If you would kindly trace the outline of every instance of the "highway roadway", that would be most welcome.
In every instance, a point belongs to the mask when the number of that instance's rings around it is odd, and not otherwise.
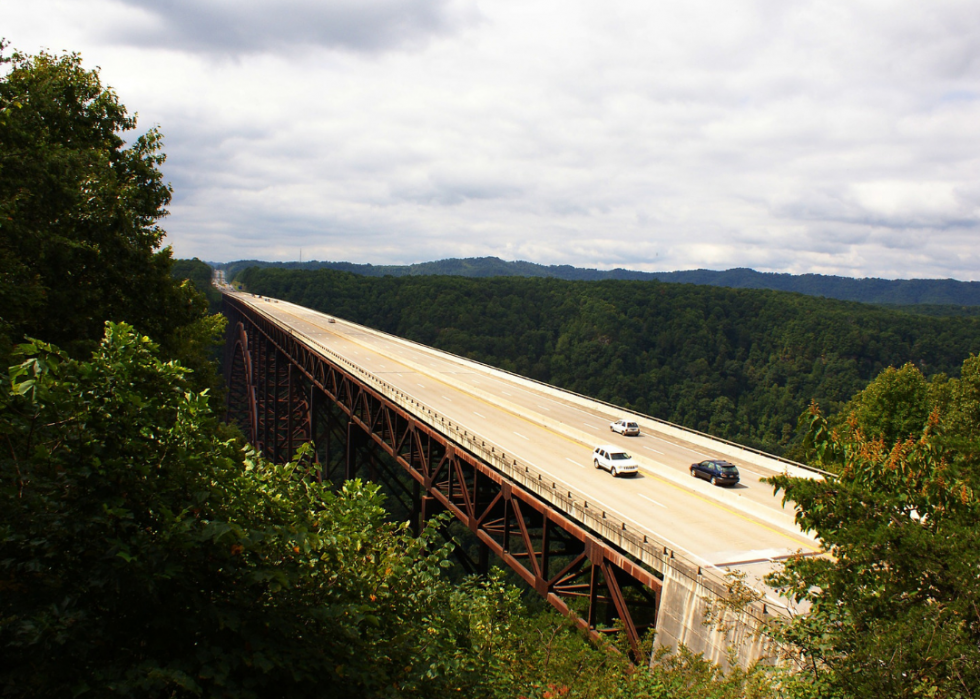
[[[795,528],[791,513],[760,479],[786,468],[774,459],[769,467],[762,458],[751,463],[645,426],[640,436],[626,437],[610,432],[609,423],[620,415],[608,405],[589,401],[443,352],[412,343],[286,302],[231,291],[225,291],[383,380],[486,441],[601,507],[621,520],[658,539],[699,565],[747,572],[749,579],[757,581],[775,562],[796,552],[814,554],[820,551],[818,543]],[[624,447],[642,466],[636,478],[614,478],[607,472],[593,468],[591,452],[599,443]],[[724,458],[738,465],[742,482],[733,488],[717,487],[689,475],[690,464],[708,458]]]

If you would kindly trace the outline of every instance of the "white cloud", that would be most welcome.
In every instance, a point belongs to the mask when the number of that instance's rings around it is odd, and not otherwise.
[[[658,3],[516,0],[477,4],[468,0],[110,1],[37,0],[7,9],[4,30],[17,48],[79,49],[147,125],[161,125],[176,195],[166,227],[178,255],[215,259],[299,257],[393,264],[482,254],[554,264],[659,270],[745,266],[768,271],[839,273],[863,276],[980,278],[976,241],[980,211],[980,16],[973,3],[941,0],[931,3],[840,0]]]

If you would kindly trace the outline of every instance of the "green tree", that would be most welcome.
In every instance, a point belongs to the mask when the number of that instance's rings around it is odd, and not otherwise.
[[[980,469],[980,357],[972,355],[962,363],[959,378],[949,378],[944,374],[938,374],[927,380],[915,365],[907,364],[899,369],[888,367],[843,406],[839,412],[827,421],[813,419],[814,408],[803,414],[802,421],[809,429],[806,444],[819,465],[831,471],[838,471],[843,463],[843,452],[835,448],[827,448],[848,440],[881,440],[884,445],[890,446],[920,434],[926,427],[932,414],[936,411],[941,421],[941,441],[949,451],[952,468]],[[822,447],[818,453],[812,449],[815,437]]]
[[[154,344],[125,325],[111,325],[90,361],[78,361],[39,341],[28,344],[0,398],[0,688],[4,696],[318,696],[435,696],[466,685],[482,673],[470,648],[470,608],[480,596],[478,585],[460,589],[439,577],[447,555],[429,530],[416,540],[405,525],[387,524],[376,487],[352,480],[337,493],[304,476],[303,459],[279,466],[242,451],[214,419],[202,394],[190,390],[184,367],[158,359]]]
[[[887,368],[843,406],[833,422],[837,429],[845,431],[860,430],[866,438],[878,438],[889,445],[921,432],[931,411],[931,405],[928,381],[917,367],[909,363],[898,369],[891,367]]]
[[[943,416],[947,440],[957,457],[957,462],[965,469],[980,469],[980,356],[975,355],[966,359],[961,367],[960,378],[934,382],[932,393],[933,404]]]
[[[197,258],[191,259],[175,259],[173,265],[171,275],[177,280],[189,280],[197,290],[205,295],[208,300],[211,312],[216,313],[220,311],[222,300],[222,295],[212,284],[213,269],[206,263]]]
[[[198,385],[205,385],[210,357],[202,349],[221,328],[220,320],[207,317],[207,302],[192,286],[171,278],[171,250],[161,246],[165,232],[159,226],[172,192],[162,178],[162,135],[155,128],[126,142],[123,137],[137,125],[112,90],[103,86],[98,71],[84,70],[79,54],[29,56],[16,52],[0,60],[6,71],[0,79],[0,305],[3,309],[0,327],[0,359],[26,335],[61,345],[74,356],[86,356],[100,340],[105,320],[127,321],[159,342],[166,356],[180,358],[199,373]]]
[[[785,639],[802,651],[801,659],[813,674],[847,696],[930,697],[973,697],[980,694],[980,587],[976,584],[980,561],[980,479],[977,468],[954,445],[938,409],[932,411],[917,434],[891,442],[858,429],[833,431],[815,405],[808,413],[811,441],[819,464],[831,459],[840,466],[837,479],[813,480],[776,476],[769,481],[798,507],[797,523],[818,536],[830,556],[792,560],[770,582],[811,607],[809,612],[778,629]],[[899,418],[908,414],[902,404],[894,409]],[[894,385],[895,373],[890,372],[883,384]],[[918,405],[918,389],[910,400]]]

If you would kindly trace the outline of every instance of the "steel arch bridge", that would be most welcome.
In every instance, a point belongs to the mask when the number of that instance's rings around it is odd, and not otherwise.
[[[352,366],[346,366],[314,348],[284,327],[232,296],[225,295],[224,312],[229,321],[224,364],[227,387],[227,416],[268,459],[286,461],[303,442],[314,443],[314,477],[340,480],[354,477],[363,466],[374,476],[390,476],[409,500],[414,528],[439,511],[448,511],[477,540],[479,553],[475,570],[486,572],[489,555],[494,555],[558,610],[571,617],[592,636],[623,635],[634,657],[639,657],[641,640],[646,631],[656,627],[663,586],[662,578],[519,483],[492,466],[493,448],[482,451],[450,429],[438,429],[439,420],[405,395],[398,400],[364,380]]]

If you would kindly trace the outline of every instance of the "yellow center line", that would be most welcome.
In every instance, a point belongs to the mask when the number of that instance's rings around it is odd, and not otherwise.
[[[449,383],[434,375],[426,372],[425,376],[452,390],[461,391],[469,397],[478,401],[483,404],[495,409],[503,411],[521,420],[530,425],[546,431],[551,434],[577,446],[582,446],[591,451],[591,447],[586,443],[563,434],[528,418],[498,403],[493,402],[467,391],[463,391],[459,385]],[[419,373],[417,369],[411,367],[398,358],[387,353],[374,346],[356,340],[348,336],[321,326],[317,323],[287,311],[276,309],[280,312],[291,316],[316,328],[330,333],[364,349],[381,355],[413,372]]]
[[[644,474],[670,486],[695,498],[735,516],[745,521],[767,530],[815,552],[820,552],[820,549],[785,532],[719,503],[715,500],[704,497],[693,491],[676,484],[650,471],[646,468],[642,468]],[[590,444],[556,431],[551,428],[529,419],[498,403],[491,402],[467,391],[462,391],[467,395],[494,409],[501,410],[539,429],[543,430],[572,444],[591,450]],[[328,332],[364,349],[388,358],[414,372],[418,371],[397,358],[380,350],[376,347],[363,343],[311,320],[282,309],[276,309],[276,311],[292,317],[322,331]],[[458,391],[463,390],[457,385],[451,384],[432,374],[425,375],[451,389]]]

